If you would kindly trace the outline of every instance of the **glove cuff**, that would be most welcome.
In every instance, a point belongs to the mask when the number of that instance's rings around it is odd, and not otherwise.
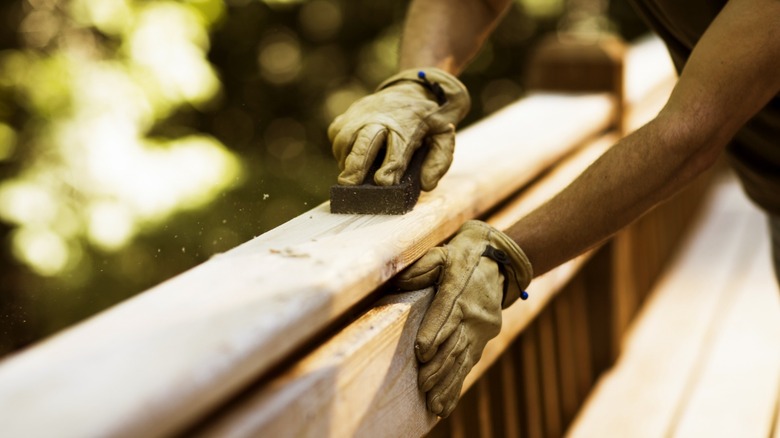
[[[383,82],[377,87],[376,92],[400,83],[409,82],[417,83],[426,90],[427,96],[438,103],[440,107],[439,113],[452,118],[454,124],[462,120],[469,111],[471,102],[469,94],[464,84],[451,74],[443,70],[432,67],[421,69],[409,69],[392,76]]]
[[[461,232],[474,230],[485,234],[488,245],[482,255],[490,258],[496,262],[504,275],[504,295],[502,301],[502,309],[507,308],[519,298],[525,299],[529,296],[525,291],[534,276],[531,264],[524,252],[514,241],[505,234],[484,222],[476,220],[469,220],[461,228]]]

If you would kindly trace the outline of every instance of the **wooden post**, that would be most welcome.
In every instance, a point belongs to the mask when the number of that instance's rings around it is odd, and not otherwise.
[[[529,89],[562,92],[607,92],[614,99],[616,111],[613,118],[617,132],[624,132],[623,121],[624,85],[624,61],[627,47],[618,37],[606,34],[595,38],[585,39],[572,34],[563,34],[548,35],[535,49],[529,63],[528,84]]]

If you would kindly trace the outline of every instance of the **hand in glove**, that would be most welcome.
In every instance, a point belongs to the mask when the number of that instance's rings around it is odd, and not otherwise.
[[[417,357],[421,364],[418,376],[419,387],[426,395],[429,411],[446,418],[456,406],[465,377],[480,358],[486,343],[501,331],[501,311],[520,297],[527,299],[526,288],[532,279],[532,268],[523,251],[507,236],[484,222],[473,220],[465,223],[449,244],[431,249],[417,262],[398,276],[397,283],[403,290],[418,290],[436,284],[438,291],[424,318],[418,331],[415,347]]]
[[[431,148],[423,162],[421,178],[421,189],[428,191],[434,189],[451,164],[455,139],[455,124],[461,120],[469,110],[470,98],[464,85],[450,74],[436,68],[427,68],[423,71],[406,70],[390,78],[379,86],[376,92],[357,101],[343,114],[337,117],[329,127],[328,134],[336,158],[342,171],[338,178],[339,185],[362,185],[370,167],[381,149],[386,146],[386,153],[383,164],[375,173],[374,179],[377,185],[393,185],[399,183],[415,150],[425,141],[431,144]]]

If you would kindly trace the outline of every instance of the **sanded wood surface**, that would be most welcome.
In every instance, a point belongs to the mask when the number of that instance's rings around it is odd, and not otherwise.
[[[460,133],[453,166],[434,192],[423,194],[415,210],[401,217],[330,215],[326,203],[267,233],[0,363],[0,436],[154,436],[175,433],[213,409],[270,368],[369,293],[458,228],[462,222],[486,211],[551,165],[574,146],[608,126],[614,108],[606,95],[571,96],[534,94]],[[655,78],[642,86],[650,91],[661,78]]]
[[[426,412],[424,396],[417,388],[417,369],[413,346],[417,329],[433,296],[432,289],[389,296],[314,352],[295,364],[292,369],[270,383],[259,392],[239,401],[225,418],[201,431],[198,435],[218,437],[266,436],[273,437],[368,436],[372,437],[421,436],[437,424],[436,416]],[[404,403],[392,403],[395,398],[401,399]],[[392,388],[392,394],[387,394],[387,387]]]
[[[674,431],[679,417],[697,384],[705,362],[712,354],[720,324],[726,319],[736,303],[737,289],[751,286],[749,274],[757,249],[766,238],[764,218],[739,193],[735,182],[718,190],[695,225],[696,230],[684,244],[682,250],[662,278],[627,335],[622,355],[613,369],[600,379],[568,433],[572,437],[654,437],[665,436]],[[772,330],[765,335],[774,336]]]
[[[612,108],[607,96],[580,96],[536,95],[527,98],[460,134],[453,167],[434,192],[423,194],[415,210],[403,216],[331,215],[326,203],[265,234],[156,287],[29,350],[7,360],[0,367],[0,412],[12,413],[7,421],[0,422],[0,435],[48,435],[55,430],[59,436],[122,435],[136,436],[171,432],[202,414],[270,367],[371,291],[453,232],[464,222],[494,205],[576,145],[608,124]]]
[[[204,429],[204,436],[274,436],[283,431],[285,436],[319,436],[323,431],[334,432],[329,436],[416,436],[422,430],[433,425],[416,388],[417,370],[412,346],[422,315],[427,308],[429,295],[413,293],[398,303],[384,301],[380,306],[362,317],[280,378],[240,403],[236,408]],[[561,266],[534,280],[531,299],[519,302],[504,311],[502,330],[499,336],[490,341],[480,361],[468,376],[463,389],[465,393],[501,354],[523,328],[534,318],[577,271],[586,256]],[[568,159],[555,171],[547,175],[505,208],[496,213],[488,222],[495,223],[513,223],[529,211],[523,204],[538,205],[558,192],[585,167],[607,149],[604,139],[598,139]],[[353,412],[349,406],[366,406],[361,398],[370,396],[373,404],[387,410],[388,414],[369,410]],[[289,416],[312,417],[319,410],[323,412],[322,420],[294,423]],[[363,374],[362,368],[370,368],[386,375],[383,386],[376,386],[377,373]],[[335,385],[330,374],[350,375]],[[310,396],[301,399],[302,393]]]
[[[351,435],[364,436],[417,436],[435,424],[423,407],[420,395],[416,388],[416,363],[411,345],[429,296],[413,292],[399,303],[384,301],[380,306],[361,318],[267,387],[242,399],[233,409],[204,427],[199,433],[205,436],[274,436],[284,431],[285,436]],[[489,342],[480,361],[468,376],[464,384],[463,393],[468,390],[502,354],[518,335],[545,307],[556,294],[576,273],[590,255],[584,255],[533,280],[532,299],[519,302],[504,311],[501,333]],[[588,165],[607,149],[613,137],[608,136],[596,140],[567,159],[515,200],[487,220],[499,227],[509,225],[560,191]],[[526,362],[527,373],[540,373],[536,364],[538,352],[534,351],[532,364]],[[363,367],[385,373],[384,386],[377,386],[378,373],[364,373]],[[370,396],[372,406],[380,406],[381,410],[364,410],[365,398]],[[468,426],[460,419],[452,425],[455,434]],[[484,427],[484,399],[480,399],[480,427]],[[542,404],[529,407],[529,413],[542,412]],[[305,422],[293,422],[291,416],[303,417],[312,420]],[[581,321],[575,318],[580,334],[586,332]],[[529,427],[534,429],[538,417],[529,419]],[[506,429],[515,430],[518,426],[515,420]],[[333,374],[348,376],[334,382]],[[403,331],[400,323],[390,324],[395,319],[403,320]],[[349,406],[360,406],[356,413]],[[583,312],[581,302],[575,306]],[[541,345],[535,339],[532,345]],[[587,368],[587,363],[578,366]]]
[[[339,355],[338,359],[324,359],[316,352],[317,359],[306,360],[305,367],[299,366],[271,385],[272,390],[264,390],[242,401],[239,407],[207,426],[202,432],[208,436],[245,436],[274,434],[286,425],[285,434],[296,436],[312,436],[318,428],[307,425],[291,425],[287,418],[268,414],[278,412],[300,412],[294,395],[289,395],[288,391],[314,394],[311,399],[322,399],[321,403],[331,406],[336,398],[345,406],[351,406],[359,397],[351,394],[362,394],[374,387],[371,383],[365,384],[358,378],[347,379],[335,390],[324,392],[316,390],[325,384],[308,376],[315,375],[324,376],[320,368],[348,370],[355,364],[349,355]],[[487,370],[517,336],[544,308],[549,301],[572,277],[590,255],[586,254],[534,280],[531,299],[505,310],[501,333],[489,342],[481,359],[464,383],[463,392],[467,391]],[[537,183],[488,219],[491,224],[500,228],[506,228],[560,191],[613,144],[616,139],[615,135],[608,135],[591,142],[564,161]],[[394,359],[396,366],[409,367],[414,360],[412,349],[406,351],[393,347],[399,344],[398,336],[410,336],[404,331],[383,329],[380,322],[372,323],[369,319],[360,324],[377,328],[365,334],[365,343],[382,346],[400,357],[374,352],[371,367],[382,370],[392,376],[402,376],[410,381],[402,384],[394,377],[386,379],[399,386],[386,387],[377,392],[377,404],[392,410],[394,406],[416,406],[420,403],[408,399],[419,400],[419,394],[404,392],[416,383],[416,372],[409,374],[388,365]],[[338,413],[329,408],[323,410],[329,414],[328,424],[338,424],[342,427],[335,436],[345,433],[363,436],[391,434],[418,435],[420,425],[432,426],[427,413],[423,412],[418,417],[374,415],[372,419],[364,418],[347,411]],[[326,351],[342,351],[347,348],[336,346],[342,342],[355,343],[353,339],[340,336],[327,343]],[[371,314],[381,322],[397,316],[386,317],[383,313],[399,314],[397,310],[386,306],[383,311]],[[353,427],[355,419],[360,419],[363,429],[358,430]],[[416,313],[421,307],[420,303],[409,302]],[[458,424],[453,424],[455,431],[460,430]],[[418,319],[408,318],[410,323]]]

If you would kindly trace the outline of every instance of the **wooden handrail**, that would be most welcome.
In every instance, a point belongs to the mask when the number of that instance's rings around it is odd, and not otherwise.
[[[483,214],[582,142],[609,126],[614,108],[609,96],[534,94],[458,134],[458,152],[452,167],[435,192],[423,194],[415,210],[404,216],[331,216],[326,203],[267,233],[0,363],[0,435],[115,436],[152,436],[170,434],[189,426],[259,377],[432,246],[449,236],[464,220]],[[651,91],[657,81],[644,85]]]
[[[205,437],[298,436],[421,436],[429,432],[438,420],[426,410],[424,396],[417,388],[417,368],[412,345],[418,327],[433,296],[432,289],[387,297],[359,319],[276,379],[257,389],[246,393],[227,410],[200,427],[196,435]],[[501,334],[489,342],[480,360],[466,378],[462,392],[466,392],[500,356],[507,347],[574,275],[592,253],[587,253],[533,280],[533,299],[504,310]],[[590,141],[575,153],[558,163],[554,169],[486,220],[494,226],[505,229],[559,192],[608,149],[619,137],[615,132]],[[637,114],[648,115],[658,111],[670,91],[672,69],[667,69],[665,74],[652,78],[646,77],[644,97],[638,88],[641,83],[635,81],[629,126],[638,126]],[[635,58],[634,62],[647,62],[658,57]],[[648,50],[648,42],[638,46],[643,51]]]
[[[233,436],[422,436],[436,424],[436,417],[426,411],[423,396],[417,388],[417,367],[412,344],[423,315],[433,296],[433,289],[390,296],[380,301],[375,307],[282,375],[258,390],[246,395],[223,416],[213,419],[198,433],[208,437]],[[489,343],[482,358],[469,375],[463,389],[464,393],[502,352],[508,342],[539,314],[554,294],[562,288],[588,256],[586,254],[534,280],[533,299],[505,310],[501,334]],[[557,171],[548,175],[488,220],[497,226],[514,223],[533,206],[546,200],[566,186],[585,167],[607,149],[614,137],[610,135],[592,142],[564,162]],[[305,417],[308,421],[294,421]]]

